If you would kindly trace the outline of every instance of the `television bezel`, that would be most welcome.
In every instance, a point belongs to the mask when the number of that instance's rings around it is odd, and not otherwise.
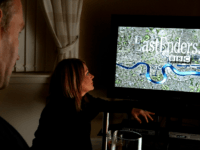
[[[145,89],[131,88],[127,88],[115,87],[115,78],[116,62],[117,46],[118,28],[119,26],[134,27],[147,27],[170,28],[177,28],[196,29],[200,29],[200,24],[198,24],[199,16],[159,16],[153,15],[155,16],[147,15],[126,15],[113,14],[111,17],[110,43],[109,62],[108,66],[109,70],[109,76],[108,74],[109,80],[107,94],[108,98],[140,100],[143,101],[159,101],[161,100],[169,102],[169,101],[174,102],[183,102],[195,104],[200,104],[200,100],[196,100],[197,97],[199,93],[190,92],[172,91],[157,90]],[[191,22],[191,24],[188,23]]]

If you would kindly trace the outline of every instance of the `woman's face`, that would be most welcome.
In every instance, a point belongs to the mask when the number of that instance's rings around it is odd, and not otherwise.
[[[83,96],[88,92],[94,89],[93,83],[92,79],[93,81],[94,76],[93,75],[89,73],[87,66],[83,63],[84,67],[84,78],[82,84],[82,96]]]

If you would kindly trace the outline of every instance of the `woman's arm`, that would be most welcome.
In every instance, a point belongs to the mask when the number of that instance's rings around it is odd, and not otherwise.
[[[133,114],[131,115],[141,123],[141,119],[140,121],[139,116],[143,116],[146,120],[148,123],[148,119],[146,118],[151,118],[149,119],[153,120],[151,116],[149,115],[154,115],[156,114],[148,111],[145,111],[141,108],[145,108],[149,107],[150,108],[152,106],[144,105],[143,103],[143,107],[141,103],[136,103],[132,101],[127,100],[115,101],[109,101],[98,98],[95,98],[88,94],[87,96],[90,102],[92,108],[95,113],[95,111],[102,112],[107,112],[120,113],[124,113]]]
[[[89,94],[87,94],[87,96],[89,100],[91,107],[92,107],[97,111],[102,112],[106,111],[104,112],[122,113],[131,113],[133,107],[134,108],[138,108],[138,104],[135,103],[131,101],[127,100],[111,101],[105,100],[100,98],[96,98],[92,96]]]

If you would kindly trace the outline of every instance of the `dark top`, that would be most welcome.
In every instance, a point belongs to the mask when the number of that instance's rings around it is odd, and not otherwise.
[[[13,127],[5,120],[1,117],[0,118],[0,150],[24,150],[29,149],[29,147],[25,140],[23,138],[14,127]]]
[[[89,102],[85,102],[83,98],[82,103],[82,112],[76,112],[74,99],[61,98],[52,98],[43,110],[39,121],[39,125],[37,130],[35,133],[35,137],[33,141],[31,149],[63,149],[61,150],[68,149],[78,150],[83,149],[88,150],[92,150],[91,142],[90,138],[91,124],[91,120],[95,118],[99,112],[107,111],[105,112],[127,113],[131,113],[133,106],[129,101],[109,101],[98,98],[95,98],[88,94],[86,94],[87,98],[88,98]]]

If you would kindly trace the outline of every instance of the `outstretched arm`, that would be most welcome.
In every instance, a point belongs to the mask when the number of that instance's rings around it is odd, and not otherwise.
[[[115,101],[109,101],[98,98],[95,98],[88,94],[88,99],[90,100],[91,108],[92,110],[88,112],[96,112],[96,114],[94,113],[92,114],[97,115],[99,111],[100,112],[105,112],[122,113],[131,113],[134,118],[139,122],[141,123],[141,120],[138,118],[141,116],[143,116],[148,123],[148,119],[149,117],[152,121],[154,119],[149,115],[155,115],[155,113],[143,110],[144,108],[146,109],[150,107],[151,108],[150,104],[147,108],[147,104],[139,104],[132,101],[125,100]],[[143,109],[138,109],[141,108]]]

